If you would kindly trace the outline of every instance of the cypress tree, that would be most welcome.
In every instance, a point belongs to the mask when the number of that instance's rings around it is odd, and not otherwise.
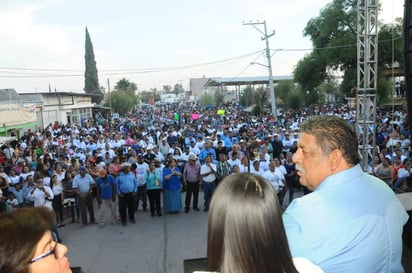
[[[99,88],[98,75],[93,47],[87,27],[86,26],[85,47],[85,84],[84,91],[88,94],[93,94],[92,102],[98,104],[102,101],[103,95]]]

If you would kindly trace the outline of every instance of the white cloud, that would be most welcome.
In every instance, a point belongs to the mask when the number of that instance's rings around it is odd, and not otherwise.
[[[33,47],[39,47],[40,49],[49,50],[59,53],[68,53],[70,50],[70,43],[63,29],[57,26],[49,26],[37,24],[33,21],[33,16],[38,10],[40,8],[33,5],[25,5],[27,6],[6,10],[0,10],[0,37],[2,37],[2,43],[7,44],[16,50]]]

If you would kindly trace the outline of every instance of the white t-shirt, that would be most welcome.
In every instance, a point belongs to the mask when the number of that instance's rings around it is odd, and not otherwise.
[[[211,168],[212,169],[216,172],[217,169],[215,164],[211,163],[210,166],[210,167],[205,164],[204,163],[201,167],[200,174],[202,175],[211,172]],[[208,174],[210,175],[204,176],[202,177],[203,181],[207,183],[214,182],[216,179],[216,175],[213,173]]]
[[[263,177],[271,183],[277,193],[278,193],[281,187],[284,187],[284,177],[280,172],[276,172],[276,169],[273,173],[271,170],[267,170],[264,174]]]

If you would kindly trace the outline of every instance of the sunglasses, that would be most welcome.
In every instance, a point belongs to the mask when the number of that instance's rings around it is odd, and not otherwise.
[[[54,256],[57,260],[56,251],[55,253],[56,247],[58,243],[56,242],[51,250],[38,256],[33,258],[33,259],[30,260],[30,264],[33,263],[34,263],[38,261],[51,255],[55,255]]]

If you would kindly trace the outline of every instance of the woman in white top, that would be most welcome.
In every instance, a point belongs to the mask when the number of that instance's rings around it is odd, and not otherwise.
[[[54,196],[52,202],[52,207],[55,212],[56,216],[56,220],[57,226],[58,227],[66,226],[65,225],[63,221],[64,217],[63,210],[64,197],[63,190],[64,190],[63,185],[61,181],[59,181],[57,174],[53,174],[55,175],[52,175],[50,185]]]
[[[207,249],[209,270],[213,272],[228,273],[299,273],[308,272],[319,273],[323,271],[306,259],[302,258],[292,259],[281,216],[282,211],[273,187],[261,176],[245,173],[241,173],[226,177],[217,188],[213,196],[210,208],[208,222],[208,238]]]

